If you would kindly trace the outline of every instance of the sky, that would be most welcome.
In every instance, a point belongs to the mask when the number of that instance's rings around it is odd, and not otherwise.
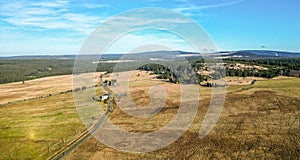
[[[257,49],[291,51],[300,52],[300,0],[181,0],[132,0],[128,1],[120,0],[79,0],[75,1],[69,0],[1,0],[0,5],[0,56],[31,55],[49,55],[76,54],[80,52],[84,43],[94,30],[100,27],[107,26],[112,27],[101,30],[106,33],[98,34],[95,45],[106,41],[108,36],[114,35],[117,31],[126,31],[128,32],[108,46],[107,52],[112,53],[122,53],[132,51],[143,51],[152,47],[142,47],[152,44],[161,45],[153,49],[172,50],[194,51],[194,48],[189,44],[185,38],[201,41],[197,34],[192,34],[198,31],[184,24],[191,22],[178,15],[180,14],[200,25],[212,42],[203,43],[200,52],[213,51],[240,50]],[[146,12],[140,12],[139,14],[122,16],[126,12],[146,7],[166,9],[178,14],[177,16],[162,14],[158,12],[153,15]],[[184,38],[179,34],[159,29],[152,28],[146,28],[151,25],[159,25],[159,23],[165,23],[181,29],[183,32],[188,33]],[[140,25],[131,26],[134,22]],[[113,20],[114,16],[119,18]],[[211,44],[213,42],[215,49]],[[107,21],[110,21],[109,26]]]

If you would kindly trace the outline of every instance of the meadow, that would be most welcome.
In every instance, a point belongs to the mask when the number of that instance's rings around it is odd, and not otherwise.
[[[292,159],[296,157],[300,154],[299,148],[300,144],[300,122],[299,118],[300,106],[300,100],[299,95],[300,91],[300,78],[274,78],[256,82],[254,86],[246,85],[235,85],[227,87],[228,92],[223,110],[218,122],[214,128],[207,136],[202,139],[198,138],[199,129],[210,101],[210,89],[206,87],[201,87],[201,100],[195,120],[184,135],[174,142],[165,148],[154,152],[144,153],[127,153],[105,146],[92,137],[87,140],[75,150],[63,159],[150,159],[181,159],[185,158],[196,159],[206,159],[210,158],[225,159]],[[146,78],[143,75],[143,81],[138,81],[135,75],[129,86],[132,86],[131,95],[133,100],[142,107],[150,103],[148,90],[151,85],[158,84],[164,86],[169,94],[165,108],[157,115],[146,120],[139,118],[133,117],[116,108],[110,116],[110,121],[127,131],[141,133],[155,131],[168,123],[178,111],[178,96],[181,96],[176,91],[176,84],[172,84],[155,80],[150,77]]]
[[[166,159],[183,158],[202,159],[207,158],[230,159],[276,159],[294,158],[299,155],[300,139],[299,119],[300,103],[299,92],[300,94],[300,78],[278,77],[271,79],[258,79],[254,85],[248,84],[253,78],[228,77],[227,80],[232,80],[232,84],[228,86],[225,104],[220,118],[213,130],[203,139],[198,138],[198,132],[210,101],[211,87],[200,87],[200,103],[196,117],[193,123],[185,133],[177,140],[165,148],[154,152],[144,153],[125,153],[106,146],[91,137],[85,141],[62,159]],[[33,80],[22,83],[0,85],[5,91],[8,86],[12,89],[11,93],[27,90],[32,86],[52,83],[52,90],[43,89],[34,96],[52,94],[54,95],[10,103],[5,103],[0,106],[0,143],[1,159],[45,159],[51,156],[83,132],[85,128],[78,116],[71,92],[63,92],[70,89],[70,82],[64,76],[66,83],[62,83],[61,76]],[[135,103],[142,107],[148,106],[151,102],[149,94],[152,86],[162,86],[167,94],[166,106],[156,115],[148,119],[143,119],[130,116],[116,106],[108,119],[127,131],[140,133],[154,131],[164,126],[176,115],[179,105],[180,89],[179,84],[170,83],[155,77],[151,72],[141,71],[134,71],[130,78],[129,89],[127,95],[131,97]],[[115,93],[122,93],[122,88],[116,88]],[[113,75],[106,75],[104,79],[112,79]],[[12,95],[7,101],[12,101],[15,99]],[[97,89],[99,95],[104,92]],[[116,76],[122,76],[121,72]],[[25,88],[21,89],[23,84]]]
[[[1,159],[45,159],[53,154],[82,132],[85,130],[77,114],[73,100],[72,93],[62,94],[49,97],[9,104],[4,105],[0,107],[0,143]]]
[[[46,77],[27,81],[23,84],[22,82],[18,82],[0,85],[0,116],[0,150],[1,154],[0,159],[45,159],[49,157],[66,145],[72,140],[82,133],[85,129],[77,113],[73,98],[72,89],[72,75],[64,75],[62,76],[58,76]],[[98,79],[100,72],[95,73],[95,81],[100,79],[99,78]],[[96,89],[97,93],[99,93],[100,89]],[[83,74],[79,76],[86,76]]]

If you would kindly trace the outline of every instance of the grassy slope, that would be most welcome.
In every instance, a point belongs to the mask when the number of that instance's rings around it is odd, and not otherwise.
[[[198,139],[198,132],[209,102],[209,98],[202,99],[201,106],[193,124],[185,134],[174,143],[163,149],[154,152],[137,154],[121,152],[105,146],[97,141],[93,138],[89,139],[64,159],[67,159],[126,159],[138,158],[151,159],[160,159],[189,158],[196,159],[219,158],[227,159],[232,158],[252,159],[277,158],[286,158],[295,159],[300,153],[300,130],[299,125],[300,105],[299,90],[300,79],[292,78],[286,79],[270,80],[257,82],[254,87],[244,86],[233,86],[228,88],[229,93],[226,97],[226,103],[221,116],[217,124],[211,133],[203,139]],[[122,113],[116,110],[111,118],[112,122],[117,116],[117,120],[122,119],[122,128],[138,132],[140,128],[146,128],[138,125],[144,125],[140,122],[137,122],[136,129],[132,129],[132,125],[133,119]],[[168,110],[160,114],[165,115],[172,113],[176,113],[176,110],[172,111]],[[159,126],[153,124],[153,127],[147,128],[149,132]],[[205,95],[209,90],[205,89],[203,94]],[[151,121],[154,123],[158,121]]]
[[[55,96],[52,96],[30,100],[21,101],[13,103],[4,104],[0,106],[0,154],[0,159],[45,159],[53,154],[72,140],[78,135],[83,132],[84,128],[82,123],[78,116],[75,106],[72,93],[57,94],[71,89],[72,81],[70,74],[65,76],[57,76],[37,79],[29,81],[24,84],[17,83],[3,84],[0,87],[10,93],[0,92],[0,97],[4,96],[8,103],[17,99],[12,95],[20,93],[24,95],[18,98],[19,100],[48,95],[50,93]],[[98,88],[96,90],[96,94],[100,95],[104,92]],[[94,91],[89,89],[85,91]],[[32,94],[29,90],[34,91]]]
[[[83,131],[83,126],[77,115],[73,101],[72,93],[69,93],[30,101],[26,101],[14,104],[9,104],[0,107],[0,150],[1,154],[0,159],[45,159],[73,139],[75,136]]]

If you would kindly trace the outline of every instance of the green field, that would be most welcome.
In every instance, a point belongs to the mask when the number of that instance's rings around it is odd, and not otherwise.
[[[0,159],[44,159],[50,156],[77,136],[84,130],[83,126],[77,115],[73,101],[72,93],[68,94],[63,94],[50,97],[16,103],[14,104],[8,104],[0,107],[0,144],[1,142],[0,150],[1,154]]]
[[[85,129],[81,121],[78,116],[74,102],[72,92],[65,92],[67,93],[56,94],[42,98],[37,98],[37,99],[21,101],[7,104],[0,106],[0,150],[1,154],[0,159],[45,159],[51,156],[82,133]],[[99,87],[95,90],[97,95],[103,94],[103,92]],[[86,92],[93,91],[92,88],[81,92]],[[100,102],[101,106],[105,108],[103,102]]]

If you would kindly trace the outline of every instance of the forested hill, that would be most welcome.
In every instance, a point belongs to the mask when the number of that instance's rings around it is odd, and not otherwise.
[[[221,58],[224,62],[232,64],[241,63],[252,66],[255,65],[262,66],[268,68],[267,70],[258,70],[256,71],[248,69],[236,69],[233,67],[228,67],[226,75],[235,76],[248,76],[248,75],[265,77],[270,78],[279,75],[296,76],[300,74],[299,67],[300,53],[281,52],[267,51],[249,51],[227,52],[222,52],[210,54],[202,54],[190,52],[174,51],[158,51],[156,52],[149,52],[130,54],[122,55],[124,54],[108,54],[100,57],[97,55],[86,55],[79,57],[85,59],[87,64],[98,64],[97,71],[105,71],[112,72],[116,63],[120,63],[119,59],[124,59],[130,61],[124,61],[121,63],[128,63],[127,67],[133,62],[142,59],[148,61],[149,63],[157,61],[167,61],[172,62],[172,60],[177,58],[184,59],[186,58],[194,66],[203,66],[203,64],[197,64],[200,62],[204,63],[202,58],[205,56],[212,58]],[[30,56],[4,57],[0,58],[0,84],[7,83],[24,81],[37,78],[49,76],[59,75],[72,74],[74,65],[75,55],[63,55],[61,56]],[[127,70],[131,68],[125,68],[122,70]],[[84,70],[81,72],[88,72],[88,70]]]
[[[74,60],[62,59],[14,59],[10,60],[0,60],[0,84],[22,81],[49,76],[60,75],[72,74],[73,70]]]
[[[206,57],[229,58],[239,57],[248,58],[300,58],[300,53],[296,52],[277,51],[265,50],[243,50],[241,51],[224,51],[212,53],[199,53],[195,52],[175,51],[156,51],[136,53],[126,54],[119,53],[113,54],[102,54],[100,57],[100,54],[96,54],[80,55],[80,57],[78,57],[75,55],[43,55],[21,56],[10,56],[2,57],[0,55],[0,60],[24,59],[72,59],[79,58],[98,60],[98,59],[105,60],[131,59],[143,59],[147,58],[148,59],[153,58],[166,59],[180,57],[195,57],[199,56]]]
[[[224,58],[226,58],[231,57],[229,58],[237,57],[242,58],[240,57],[247,58],[283,58],[300,58],[300,53],[294,52],[275,51],[262,50],[246,50],[242,51],[228,51],[215,53],[212,55],[216,56],[220,56]]]

